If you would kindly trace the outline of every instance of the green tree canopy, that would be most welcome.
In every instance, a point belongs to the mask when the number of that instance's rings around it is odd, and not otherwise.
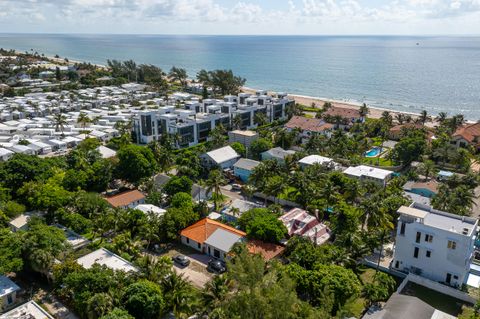
[[[135,145],[132,144],[122,147],[117,154],[119,161],[117,169],[118,176],[129,182],[136,184],[142,179],[152,176],[155,172],[157,168],[156,161],[152,152],[149,148]]]

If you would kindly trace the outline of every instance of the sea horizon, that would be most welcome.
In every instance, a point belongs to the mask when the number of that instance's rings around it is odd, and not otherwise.
[[[108,59],[126,60],[131,59],[137,62],[157,65],[167,72],[173,66],[185,68],[191,78],[201,69],[230,69],[247,80],[245,86],[272,91],[285,91],[291,94],[309,96],[354,103],[366,103],[370,106],[404,112],[417,113],[426,109],[432,116],[444,111],[451,115],[462,114],[469,120],[480,120],[480,36],[472,35],[210,35],[132,34],[0,33],[0,48],[22,51],[33,50],[49,56],[58,55],[71,59],[105,65]]]

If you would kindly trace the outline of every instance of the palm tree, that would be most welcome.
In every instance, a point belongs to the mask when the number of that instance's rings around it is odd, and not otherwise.
[[[142,277],[153,282],[159,282],[163,280],[167,276],[171,274],[173,269],[172,268],[173,264],[172,259],[167,256],[156,257],[149,254],[145,254],[145,256],[138,259],[136,264],[140,267]]]
[[[381,118],[384,123],[389,126],[391,126],[393,121],[393,119],[390,113],[391,112],[386,111],[385,110],[382,114]]]
[[[404,123],[405,119],[405,115],[402,113],[398,113],[395,115],[395,119],[398,123],[398,124],[402,125]]]
[[[63,134],[65,126],[68,122],[67,121],[67,117],[64,115],[60,113],[53,115],[53,119],[55,127],[55,131],[61,131],[63,136]]]
[[[444,123],[447,118],[447,113],[445,112],[440,112],[436,118],[436,119],[440,124]]]
[[[81,124],[82,126],[83,131],[87,130],[86,129],[87,124],[91,123],[91,120],[87,114],[83,112],[81,112],[78,117],[77,119],[77,123]]]
[[[437,170],[434,162],[430,160],[426,160],[419,166],[418,170],[425,176],[425,180],[428,181],[430,176],[435,175],[435,174]]]
[[[241,114],[238,114],[234,116],[232,120],[232,125],[234,129],[240,129],[242,125],[242,119],[240,115]]]
[[[221,170],[217,169],[210,171],[208,178],[205,183],[207,187],[207,193],[211,193],[212,192],[213,194],[214,206],[216,212],[218,207],[218,202],[221,198],[223,196],[221,192],[221,186],[227,183],[226,182],[226,181]]]
[[[178,68],[174,66],[173,66],[170,71],[168,76],[169,76],[171,80],[178,82],[183,86],[181,87],[186,87],[187,83],[187,80],[188,76],[186,70],[182,68]]]
[[[335,128],[338,129],[342,123],[343,121],[343,117],[340,115],[336,115],[333,117],[333,121],[335,124]]]
[[[367,117],[368,113],[369,113],[369,109],[367,105],[365,104],[367,103],[363,103],[359,110],[359,113],[361,117]]]
[[[258,126],[262,126],[268,123],[266,122],[268,121],[266,116],[265,113],[261,112],[256,112],[254,116],[254,121]]]
[[[274,202],[276,205],[277,201],[278,195],[282,193],[285,188],[285,183],[282,177],[277,175],[269,178],[268,178],[264,188],[263,191],[266,195],[274,198]],[[267,202],[267,197],[265,197],[265,207]]]
[[[202,292],[202,300],[205,307],[205,311],[209,314],[212,310],[218,307],[225,299],[227,295],[232,284],[232,281],[225,276],[221,275],[220,276],[216,276],[206,284],[204,289]]]
[[[165,292],[165,297],[168,305],[171,307],[176,318],[185,317],[192,314],[193,310],[197,303],[190,284],[184,277],[183,279],[183,274],[179,275],[175,272],[171,272],[162,282],[162,287]]]
[[[421,125],[425,125],[425,123],[431,120],[426,110],[422,110],[419,117],[419,121],[423,124]]]

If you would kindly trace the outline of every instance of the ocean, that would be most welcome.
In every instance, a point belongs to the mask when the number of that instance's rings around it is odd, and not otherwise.
[[[192,36],[136,35],[0,34],[0,47],[25,51],[33,50],[48,55],[54,55],[106,65],[107,59],[134,60],[138,63],[154,64],[168,71],[172,65],[185,68],[192,78],[201,69],[231,69],[237,74],[247,79],[246,86],[250,87],[352,102],[364,102],[372,106],[408,112],[418,112],[424,109],[433,115],[443,111],[451,115],[460,113],[470,120],[480,119],[480,37],[408,36]]]

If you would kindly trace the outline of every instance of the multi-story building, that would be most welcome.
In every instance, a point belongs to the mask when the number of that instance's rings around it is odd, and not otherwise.
[[[417,203],[413,203],[410,207],[403,206],[398,210],[399,214],[394,256],[391,267],[402,272],[411,272],[434,281],[445,283],[454,286],[460,286],[465,283],[467,279],[474,250],[474,243],[477,236],[478,221],[476,219],[452,214],[436,210],[428,206]]]
[[[139,110],[134,117],[134,131],[138,142],[144,144],[160,139],[163,134],[168,134],[174,136],[178,147],[192,146],[196,144],[207,140],[211,131],[221,123],[228,131],[233,127],[244,130],[255,128],[260,124],[261,117],[267,122],[286,119],[286,107],[295,101],[288,99],[286,94],[277,94],[273,96],[266,95],[262,90],[255,95],[241,93],[237,96],[227,95],[223,100],[205,99],[201,102],[196,98],[183,102],[182,108],[171,106],[165,106],[147,110]]]

